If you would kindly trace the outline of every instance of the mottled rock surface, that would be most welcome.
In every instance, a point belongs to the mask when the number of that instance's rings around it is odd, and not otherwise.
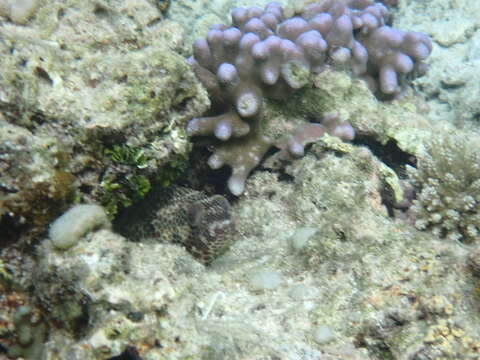
[[[419,1],[408,0],[399,2],[399,8],[394,17],[394,26],[405,27],[414,27],[432,37],[434,49],[429,62],[432,70],[424,77],[417,81],[419,86],[429,99],[428,103],[431,108],[431,118],[436,121],[445,120],[452,121],[462,126],[470,126],[472,121],[478,121],[480,110],[480,104],[478,100],[480,96],[480,74],[478,70],[480,66],[480,19],[477,15],[480,11],[480,2],[473,0],[464,0],[460,1],[440,0],[435,2],[435,6]]]
[[[177,23],[162,21],[162,11],[149,1],[80,2],[65,1],[43,1],[25,26],[14,24],[4,18],[0,24],[0,168],[1,172],[0,203],[1,228],[12,242],[19,240],[18,235],[28,242],[44,230],[45,226],[73,201],[97,202],[105,206],[110,216],[141,199],[154,183],[168,186],[182,168],[191,147],[183,133],[186,121],[204,111],[209,104],[206,95],[184,59],[186,48],[183,29]],[[11,225],[17,230],[10,234],[7,230]]]
[[[444,357],[448,359],[474,359],[478,352],[480,337],[475,317],[465,316],[474,312],[478,302],[476,298],[476,273],[470,270],[469,245],[438,239],[432,232],[421,232],[408,222],[390,219],[387,208],[382,202],[382,189],[386,186],[382,169],[385,165],[366,147],[350,145],[336,148],[326,140],[313,146],[306,156],[286,168],[290,181],[282,180],[272,171],[256,171],[247,183],[246,194],[233,206],[232,213],[238,232],[230,249],[205,268],[181,246],[151,241],[131,242],[106,230],[90,233],[74,247],[64,252],[56,251],[47,239],[39,249],[40,261],[36,267],[35,291],[43,307],[49,308],[49,320],[62,325],[62,329],[52,332],[44,350],[49,354],[74,354],[74,359],[107,359],[134,344],[144,359],[182,358],[225,359],[284,358],[289,359],[415,359]],[[297,238],[303,229],[313,229],[300,243]],[[322,335],[327,331],[328,341]]]
[[[466,58],[451,54],[457,45],[465,49],[467,43],[457,43],[441,49],[438,36],[449,36],[463,27],[440,27],[424,17],[449,12],[449,18],[472,22],[458,2],[431,2],[426,12],[421,1],[399,1],[399,13],[394,16],[395,26],[429,33],[434,39],[429,85],[420,86],[426,93],[411,93],[392,103],[379,102],[362,82],[341,71],[327,71],[314,78],[312,86],[284,102],[268,104],[267,110],[274,134],[304,118],[316,118],[334,110],[354,127],[358,138],[350,144],[328,135],[305,147],[305,156],[295,161],[262,163],[247,180],[244,194],[232,203],[228,213],[236,227],[231,247],[205,267],[178,241],[164,241],[159,233],[147,239],[134,231],[126,238],[110,230],[91,229],[68,250],[55,249],[48,237],[38,234],[73,201],[98,199],[96,191],[102,173],[111,181],[102,184],[128,204],[132,194],[117,185],[136,183],[136,193],[150,192],[148,168],[163,170],[162,163],[172,154],[189,148],[180,131],[190,116],[198,116],[209,105],[205,94],[186,70],[179,78],[169,71],[150,79],[151,65],[159,65],[154,58],[143,58],[160,49],[179,61],[178,70],[188,69],[180,55],[189,53],[172,20],[163,23],[158,8],[148,1],[116,1],[95,2],[47,2],[21,28],[2,18],[2,64],[15,71],[0,71],[0,189],[4,206],[16,202],[23,216],[2,218],[0,254],[0,357],[10,359],[17,357],[54,360],[105,360],[128,354],[147,360],[193,359],[212,360],[382,360],[479,359],[480,335],[478,324],[480,256],[478,234],[456,241],[445,236],[451,223],[430,223],[421,231],[416,223],[420,218],[438,219],[427,202],[468,192],[475,199],[478,187],[450,178],[479,179],[477,164],[467,162],[478,157],[477,126],[466,98],[459,93],[470,85],[450,88],[441,85],[442,70],[436,52],[450,62]],[[122,100],[135,78],[112,80],[111,75],[121,70],[121,74],[137,74],[147,88],[158,80],[169,104],[156,122],[148,107],[134,106],[144,92],[131,93],[132,107],[141,112],[144,122],[129,118],[128,106]],[[40,240],[34,250],[22,247],[5,246],[5,230],[15,230],[25,225],[25,233]],[[144,222],[183,212],[174,195],[156,208],[168,210],[144,217]],[[97,69],[98,93],[86,80],[76,89],[74,80],[90,67]],[[185,102],[176,103],[170,95],[179,81],[195,94]],[[102,95],[113,98],[115,106],[96,111]],[[475,224],[479,209],[466,209],[464,218]],[[465,114],[466,130],[458,127],[452,113]],[[188,179],[197,185],[202,183],[192,163]],[[165,151],[153,151],[147,144],[154,144],[159,135]],[[446,99],[438,112],[433,95],[442,93]],[[197,6],[205,2],[173,1],[172,6]],[[48,40],[50,35],[63,40],[65,51]],[[224,182],[228,175],[218,171],[208,175]],[[454,222],[454,232],[463,232],[464,222]],[[448,216],[450,203],[445,200],[440,210]],[[126,66],[120,70],[108,66],[110,60]],[[408,167],[417,167],[418,176],[414,182]],[[172,183],[171,176],[157,178],[158,183]],[[164,125],[174,118],[172,131]],[[169,161],[171,170],[183,169]],[[214,196],[209,182],[207,196]],[[431,113],[422,99],[430,101]],[[150,104],[150,97],[137,104]],[[38,186],[43,192],[29,192]]]

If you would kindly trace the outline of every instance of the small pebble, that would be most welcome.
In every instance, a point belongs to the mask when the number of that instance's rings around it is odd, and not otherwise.
[[[314,340],[319,344],[325,344],[335,339],[334,335],[329,326],[325,325],[319,325],[314,329],[313,336]]]
[[[249,283],[251,287],[255,290],[272,290],[277,288],[282,282],[282,278],[281,274],[274,270],[268,269],[263,269],[254,273],[250,278]]]

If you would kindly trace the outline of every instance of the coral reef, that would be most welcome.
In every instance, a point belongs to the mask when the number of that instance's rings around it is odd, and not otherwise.
[[[407,89],[405,96],[390,102],[378,101],[361,76],[350,76],[356,63],[333,64],[333,52],[325,51],[325,68],[318,74],[309,71],[306,85],[297,90],[285,85],[288,98],[273,99],[259,76],[240,80],[261,86],[261,113],[246,119],[238,113],[230,96],[204,116],[236,118],[230,139],[222,140],[229,128],[212,122],[208,135],[198,140],[213,143],[213,148],[249,138],[241,132],[258,123],[259,133],[278,149],[248,178],[243,195],[230,202],[213,192],[214,184],[204,186],[203,171],[218,180],[226,173],[203,170],[205,151],[197,151],[180,183],[203,191],[180,188],[175,179],[183,171],[190,148],[184,128],[190,118],[202,115],[209,105],[207,94],[183,57],[188,51],[180,27],[162,13],[163,2],[142,0],[95,1],[45,0],[23,27],[6,20],[1,22],[0,123],[0,278],[0,359],[15,357],[56,360],[180,359],[223,360],[254,359],[339,360],[373,360],[478,359],[480,340],[478,321],[480,262],[479,242],[465,236],[478,218],[478,134],[462,129],[451,135],[452,126],[429,120],[421,97]],[[111,230],[105,213],[94,206],[84,222],[68,217],[63,225],[81,225],[67,248],[60,249],[48,238],[47,225],[73,203],[103,203],[111,215],[119,211]],[[391,202],[401,203],[408,175],[413,176],[418,194],[414,209],[402,215],[427,221],[429,231],[419,231],[408,222],[391,216],[384,197],[387,191]],[[169,12],[179,7],[197,9],[205,5],[205,16],[182,21],[205,22],[224,16],[233,0],[170,1]],[[4,239],[20,229],[40,240],[30,247],[5,245]],[[438,16],[437,2],[399,1],[399,8],[428,9],[428,15]],[[458,30],[450,21],[460,17],[452,0],[441,37],[454,37]],[[302,17],[304,5],[315,1],[290,1],[298,6],[285,7],[284,18]],[[431,23],[414,23],[420,16],[408,15],[411,25],[394,27],[424,31]],[[454,207],[462,221],[450,222],[446,205]],[[435,82],[428,89],[429,94],[448,92]],[[302,76],[301,67],[286,67],[287,75]],[[462,242],[439,239],[450,234],[462,234]],[[447,221],[438,224],[430,201]],[[243,147],[221,156],[242,156]],[[366,72],[378,82],[374,67]],[[356,41],[366,35],[360,31],[353,34]],[[236,5],[249,6],[248,0],[237,0]],[[354,144],[342,141],[354,135]],[[233,95],[222,85],[223,95]],[[400,88],[409,79],[400,77]],[[113,232],[120,229],[129,239]],[[418,166],[406,173],[405,166]],[[346,3],[365,4],[364,0]]]
[[[410,172],[418,189],[417,197],[411,209],[416,219],[415,226],[422,230],[431,229],[436,236],[453,240],[461,240],[467,242],[471,242],[480,238],[480,150],[478,146],[480,138],[477,134],[467,136],[462,132],[433,137],[426,145],[425,151],[418,156],[418,165],[416,169],[410,167]]]
[[[243,193],[245,181],[251,171],[259,162],[276,139],[271,139],[265,130],[269,123],[264,114],[264,98],[282,100],[291,96],[293,92],[306,86],[310,81],[310,73],[319,73],[329,66],[350,67],[353,74],[365,79],[373,91],[385,95],[398,95],[404,89],[407,79],[423,74],[427,70],[424,61],[432,50],[431,40],[424,34],[398,30],[385,25],[386,7],[371,0],[330,0],[306,5],[297,16],[286,18],[282,7],[276,2],[268,3],[263,11],[257,7],[237,8],[232,11],[232,26],[216,25],[208,32],[206,39],[199,39],[194,43],[193,56],[190,62],[197,76],[208,91],[212,99],[213,111],[220,115],[191,119],[187,126],[187,134],[194,137],[212,136],[219,142],[208,162],[213,170],[228,164],[232,169],[232,175],[228,181],[229,190],[236,195]],[[345,122],[334,127],[333,132],[346,139],[352,139],[354,132]],[[297,128],[296,138],[315,136],[314,124]],[[290,144],[290,152],[296,155],[303,153],[303,147],[293,140]]]
[[[186,49],[184,32],[179,25],[170,21],[159,21],[163,16],[160,9],[147,0],[136,0],[134,5],[127,1],[116,3],[76,2],[62,1],[43,1],[27,24],[21,26],[6,20],[0,22],[0,172],[0,230],[2,242],[26,244],[37,238],[56,217],[74,203],[94,203],[103,205],[112,219],[119,210],[141,200],[153,185],[168,187],[183,170],[191,147],[184,130],[187,120],[206,111],[209,103],[207,95],[185,59]],[[33,2],[21,1],[18,5]]]
[[[121,354],[130,346],[137,348],[142,359],[183,358],[218,360],[265,358],[313,360],[409,360],[443,356],[447,359],[475,359],[480,334],[474,314],[478,306],[476,278],[465,271],[465,262],[470,253],[463,243],[437,240],[431,232],[420,232],[402,221],[392,221],[381,202],[382,164],[368,148],[343,143],[336,137],[327,137],[312,145],[311,151],[285,168],[292,181],[283,181],[272,171],[257,171],[251,176],[244,196],[232,205],[230,214],[236,223],[235,243],[205,269],[180,246],[137,236],[142,242],[129,241],[107,229],[89,233],[70,249],[59,251],[47,240],[40,245],[35,273],[35,296],[39,298],[49,322],[63,325],[53,329],[44,345],[44,354],[55,359],[107,359]],[[165,211],[179,204],[164,200],[169,206],[162,206]],[[336,151],[326,140],[335,141],[339,146]]]

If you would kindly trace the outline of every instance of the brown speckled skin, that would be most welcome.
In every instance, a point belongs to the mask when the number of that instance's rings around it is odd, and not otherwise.
[[[169,191],[153,191],[145,201],[131,208],[127,214],[119,219],[117,230],[128,238],[134,240],[174,243],[182,245],[199,261],[207,265],[226,250],[233,239],[234,231],[234,224],[230,214],[230,205],[224,197],[219,195],[209,196],[202,192],[183,187],[178,187]]]

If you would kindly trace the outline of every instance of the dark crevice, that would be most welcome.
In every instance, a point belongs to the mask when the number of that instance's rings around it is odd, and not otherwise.
[[[465,85],[465,83],[461,83],[455,84],[457,83],[451,83],[441,82],[441,88],[447,90],[452,90],[464,87]]]
[[[47,83],[47,84],[51,86],[53,85],[53,81],[46,70],[45,70],[41,67],[37,66],[36,68],[35,66],[34,72],[35,76]]]
[[[18,190],[9,188],[10,187],[5,186],[1,184],[0,185],[0,191],[6,194],[14,194],[18,192]]]
[[[407,179],[406,168],[407,165],[415,167],[416,165],[416,160],[415,156],[401,150],[395,140],[389,140],[386,144],[382,144],[376,140],[366,136],[357,136],[353,142],[356,145],[367,146],[378,159],[384,163],[395,172],[400,180],[404,180]],[[407,211],[411,205],[415,195],[413,187],[405,181],[402,184],[404,192],[404,201],[401,203],[397,203],[392,189],[385,183],[380,191],[382,203],[386,208],[389,216],[394,218],[396,213],[400,212],[402,213]]]
[[[106,17],[109,15],[109,11],[107,8],[100,4],[95,4],[95,6],[93,10],[93,12],[96,16],[101,17]]]
[[[7,245],[16,243],[19,238],[21,231],[19,231],[19,228],[23,228],[24,226],[19,225],[17,220],[9,214],[5,213],[0,216],[0,234],[3,234],[0,238],[0,247],[3,247]]]
[[[400,149],[395,140],[390,140],[385,144],[383,144],[369,136],[358,135],[354,140],[352,144],[367,146],[372,152],[372,153],[389,167],[395,171],[400,178],[405,178],[405,169],[407,165],[416,167],[416,160],[415,156]]]
[[[38,111],[32,114],[30,118],[31,122],[36,125],[39,126],[43,125],[46,121],[46,117],[42,112],[38,112]],[[33,130],[35,128],[31,127],[30,126],[29,130]]]
[[[293,183],[294,179],[294,177],[293,176],[288,174],[284,172],[280,172],[282,173],[279,173],[277,178],[279,182],[282,182]]]
[[[90,314],[89,305],[86,303],[83,304],[81,304],[81,313],[74,321],[72,325],[73,325],[73,331],[79,339],[80,338],[86,335],[90,322],[90,317],[89,312]]]
[[[156,17],[146,24],[147,27],[153,27],[159,24],[163,19],[160,17]]]
[[[59,8],[57,12],[57,20],[59,20],[65,17],[66,12],[65,8]]]
[[[188,108],[187,107],[188,104],[192,99],[193,98],[186,96],[184,98],[183,95],[180,92],[177,97],[177,98],[182,99],[180,102],[180,103],[173,104],[172,108],[180,112],[183,110],[183,111]],[[183,100],[182,98],[183,97]]]
[[[231,170],[227,165],[217,170],[212,170],[207,163],[209,158],[213,153],[205,147],[201,146],[202,147],[196,147],[190,154],[189,161],[186,172],[178,179],[177,183],[180,185],[190,187],[194,189],[207,189],[207,193],[218,194],[225,196],[229,195],[227,188],[227,181],[231,174]]]
[[[362,348],[366,349],[372,358],[375,359],[390,360],[395,358],[392,352],[387,344],[381,340],[371,334],[358,334],[356,339],[354,340],[354,344],[356,348]]]
[[[120,355],[111,357],[106,360],[141,360],[141,358],[138,352],[135,347],[131,346],[127,346],[123,352]]]
[[[96,141],[101,144],[106,148],[112,147],[117,144],[122,144],[126,142],[126,138],[125,134],[117,129],[100,128],[97,130],[92,130],[89,134],[89,136],[92,141]],[[77,149],[80,150],[82,149]]]
[[[78,187],[78,191],[82,194],[91,194],[93,190],[93,186],[91,186],[86,184],[82,184]]]

